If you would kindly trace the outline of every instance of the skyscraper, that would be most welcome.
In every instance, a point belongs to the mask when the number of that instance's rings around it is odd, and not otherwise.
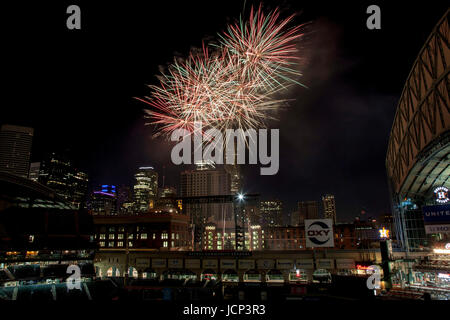
[[[109,216],[118,214],[117,209],[117,193],[115,185],[101,185],[100,187],[96,188],[91,195],[89,203],[89,209],[92,215],[105,215]]]
[[[324,209],[324,218],[331,219],[333,220],[333,223],[336,223],[336,211],[335,200],[334,195],[328,194],[327,194],[322,197],[322,198]]]
[[[319,206],[317,201],[301,201],[299,202],[298,203],[298,224],[303,224],[305,219],[317,219],[319,216]]]
[[[154,207],[155,202],[158,194],[158,174],[153,167],[140,167],[135,175],[135,183],[133,188],[134,194],[134,201],[135,209],[136,213],[143,213],[147,212]]]
[[[260,201],[260,214],[262,222],[263,227],[280,226],[283,224],[282,207],[282,202],[279,200],[272,200],[268,201]]]
[[[216,168],[213,163],[196,163],[196,170],[188,170],[181,173],[181,197],[201,197],[231,195],[231,178],[229,173],[222,168]],[[203,230],[207,223],[212,223],[217,226],[218,234],[223,237],[229,237],[234,230],[234,226],[233,203],[221,203],[205,201],[204,202],[183,204],[183,209],[185,213],[191,217],[191,222],[195,234],[199,242],[201,242]]]
[[[17,175],[28,179],[28,175],[30,166],[31,149],[34,130],[33,128],[10,125],[2,125],[0,132],[0,171],[2,171]]]
[[[54,190],[61,198],[71,203],[77,208],[84,206],[87,197],[88,181],[88,174],[74,168],[66,152],[58,153],[60,152],[52,152],[41,162],[38,181]]]
[[[29,173],[28,177],[29,179],[37,182],[39,179],[39,175],[41,163],[39,162],[32,162],[30,165]]]

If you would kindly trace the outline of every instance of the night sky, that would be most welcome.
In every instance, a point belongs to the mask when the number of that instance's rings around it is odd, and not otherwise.
[[[238,17],[244,7],[244,1],[117,1],[73,1],[49,3],[24,2],[2,6],[1,32],[2,36],[2,104],[0,112],[0,122],[35,127],[32,161],[40,161],[45,152],[69,148],[78,167],[87,170],[93,183],[132,184],[135,169],[142,165],[152,165],[162,174],[162,166],[166,166],[166,185],[179,185],[179,171],[186,168],[173,166],[170,161],[170,146],[162,139],[151,139],[153,127],[145,126],[143,104],[132,98],[150,94],[146,84],[155,84],[159,66],[172,62],[174,55],[187,55],[191,46],[201,46],[201,41],[213,37]],[[245,168],[245,192],[260,193],[263,199],[274,197],[284,200],[286,212],[293,210],[298,200],[319,200],[322,194],[335,193],[338,220],[350,220],[362,210],[373,216],[390,211],[385,165],[385,156],[389,134],[402,88],[417,55],[432,29],[448,7],[446,1],[413,2],[409,1],[263,1],[264,8],[269,9],[280,6],[284,15],[297,13],[296,23],[310,22],[300,48],[305,61],[303,82],[308,88],[291,88],[284,98],[293,99],[288,107],[279,113],[280,121],[270,124],[272,128],[280,128],[280,170],[276,176],[259,176],[259,164]],[[66,29],[66,7],[71,4],[80,4],[82,15],[82,30]],[[375,3],[381,7],[381,30],[367,30],[366,25],[366,7]],[[258,5],[259,1],[246,1],[246,9],[253,3]]]

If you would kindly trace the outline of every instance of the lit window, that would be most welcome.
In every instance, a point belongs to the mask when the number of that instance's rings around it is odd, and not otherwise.
[[[133,234],[129,234],[128,237],[128,239],[133,239],[134,237],[134,235]]]
[[[114,240],[115,239],[115,235],[114,234],[110,234],[109,237],[110,240]]]
[[[154,232],[152,237],[154,241],[156,238],[156,233],[155,234]]]
[[[108,247],[114,247],[114,242],[108,242]]]
[[[100,242],[100,247],[105,247],[105,242],[103,241]]]
[[[118,234],[118,238],[117,236],[118,239],[123,239],[124,235],[122,234]]]
[[[128,244],[129,247],[133,247],[133,242],[131,241],[129,241]]]
[[[168,247],[168,241],[163,241],[163,247]]]
[[[174,241],[171,241],[171,247],[174,247]]]
[[[99,239],[104,240],[106,238],[105,234],[100,234],[99,237]]]
[[[143,240],[147,239],[147,233],[142,233],[141,235],[141,239],[145,239]]]
[[[119,241],[117,244],[118,247],[123,247],[123,241]]]

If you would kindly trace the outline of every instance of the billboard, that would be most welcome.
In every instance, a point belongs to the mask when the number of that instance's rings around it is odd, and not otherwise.
[[[306,247],[310,248],[317,247],[334,247],[334,242],[333,223],[332,219],[305,219],[305,227],[306,243]]]
[[[425,230],[426,234],[441,233],[450,233],[450,204],[442,204],[444,205],[423,206],[422,209],[424,218],[424,222]]]

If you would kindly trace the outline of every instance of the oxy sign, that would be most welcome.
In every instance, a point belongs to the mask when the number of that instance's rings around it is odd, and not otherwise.
[[[305,219],[305,227],[306,243],[306,247],[312,248],[313,247],[334,247],[334,242],[333,223],[332,219]]]

